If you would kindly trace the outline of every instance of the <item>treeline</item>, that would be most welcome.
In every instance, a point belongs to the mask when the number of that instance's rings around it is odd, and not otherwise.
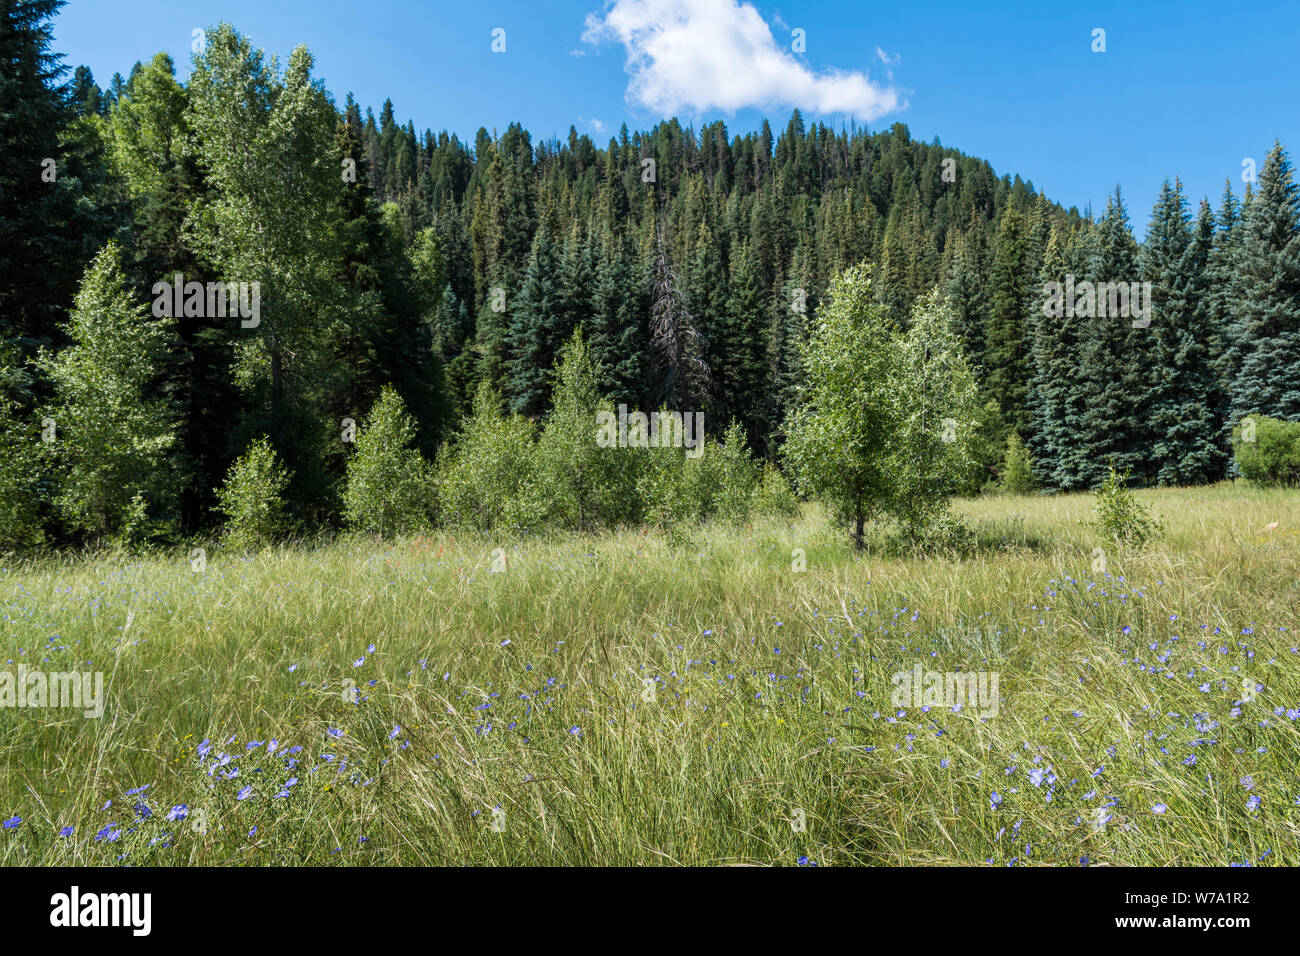
[[[732,138],[720,121],[690,130],[671,119],[637,134],[624,128],[602,148],[571,128],[567,141],[534,141],[521,126],[477,134],[473,144],[399,123],[388,101],[377,118],[347,97],[341,109],[321,86],[306,48],[295,49],[282,71],[228,24],[209,30],[186,85],[165,53],[100,87],[84,66],[67,76],[50,47],[49,21],[61,0],[0,0],[0,422],[14,451],[4,464],[17,510],[58,540],[117,533],[131,519],[194,535],[220,520],[218,493],[238,458],[265,436],[285,468],[287,511],[306,528],[342,521],[344,475],[356,445],[339,437],[391,387],[413,419],[415,449],[428,461],[460,431],[484,385],[510,411],[542,424],[551,413],[559,350],[580,328],[601,393],[617,405],[702,411],[715,440],[735,420],[757,457],[775,461],[804,386],[803,346],[833,278],[861,262],[872,264],[872,299],[903,330],[918,301],[938,286],[981,395],[970,490],[997,476],[1007,439],[1028,445],[1040,483],[1066,489],[1097,485],[1111,460],[1145,483],[1212,481],[1228,473],[1230,428],[1250,412],[1300,420],[1300,205],[1286,152],[1275,144],[1255,186],[1193,216],[1177,183],[1162,191],[1145,244],[1136,243],[1118,191],[1100,218],[1059,207],[1018,177],[998,177],[987,163],[938,144],[913,141],[902,124],[877,132],[806,124],[797,112],[778,136],[769,128]],[[1069,275],[1077,282],[1151,282],[1152,322],[1043,315],[1044,285]],[[155,286],[183,281],[258,283],[258,321],[204,314],[155,315]]]

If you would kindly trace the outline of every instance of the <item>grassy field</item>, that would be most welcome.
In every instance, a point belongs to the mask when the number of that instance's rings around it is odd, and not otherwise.
[[[955,506],[979,532],[980,548],[964,558],[904,559],[854,553],[814,506],[794,523],[499,542],[438,535],[382,543],[354,540],[239,557],[215,554],[196,572],[185,553],[142,559],[103,557],[7,566],[0,574],[3,670],[102,671],[107,701],[99,720],[69,709],[0,708],[0,860],[7,864],[772,864],[1217,865],[1300,864],[1300,493],[1224,486],[1137,493],[1168,525],[1166,536],[1140,554],[1096,553],[1087,495],[967,500]],[[916,668],[998,674],[997,714],[981,718],[977,708],[895,706],[893,675]]]

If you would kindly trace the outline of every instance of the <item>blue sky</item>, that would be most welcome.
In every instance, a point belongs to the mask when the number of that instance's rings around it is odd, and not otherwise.
[[[797,105],[808,119],[880,128],[903,121],[913,134],[988,159],[1000,174],[1019,173],[1060,203],[1101,210],[1108,192],[1121,185],[1140,236],[1163,176],[1181,177],[1194,204],[1205,194],[1216,204],[1227,177],[1241,193],[1243,158],[1262,162],[1275,137],[1300,159],[1300,4],[1293,0],[1250,2],[987,2],[737,2],[733,0],[534,0],[530,2],[398,0],[71,0],[55,20],[55,45],[70,66],[89,65],[99,83],[164,49],[188,76],[192,30],[226,20],[281,59],[300,41],[312,48],[320,75],[340,104],[350,90],[364,109],[392,98],[399,121],[456,133],[471,142],[479,126],[500,129],[517,120],[537,138],[566,137],[570,123],[603,146],[623,122],[642,130],[668,114],[695,125],[721,118],[732,134],[757,128],[765,115],[779,132]],[[505,29],[505,53],[491,51],[495,28]],[[1096,28],[1105,29],[1105,53],[1092,52]],[[794,30],[803,30],[804,51],[794,52]]]

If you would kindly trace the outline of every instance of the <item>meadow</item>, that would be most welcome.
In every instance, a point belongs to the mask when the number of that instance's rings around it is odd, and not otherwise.
[[[1113,550],[1086,527],[1092,495],[985,497],[954,502],[979,539],[963,556],[896,557],[877,534],[859,554],[816,504],[792,520],[678,530],[562,535],[504,541],[439,533],[384,541],[358,537],[281,547],[248,556],[212,552],[197,571],[185,551],[141,557],[101,553],[9,563],[0,572],[0,654],[5,670],[103,671],[107,701],[99,720],[71,710],[0,707],[0,861],[8,865],[1259,865],[1300,863],[1300,493],[1235,484],[1135,493],[1167,526],[1163,537],[1135,553]],[[894,673],[925,669],[999,674],[997,713],[982,718],[974,707],[894,706]]]

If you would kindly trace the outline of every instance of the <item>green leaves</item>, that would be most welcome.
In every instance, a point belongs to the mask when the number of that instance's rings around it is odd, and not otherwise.
[[[418,431],[395,390],[386,385],[356,438],[356,454],[348,460],[346,485],[343,498],[345,520],[351,528],[382,536],[422,529],[431,522],[436,501],[432,469],[413,446]]]
[[[967,466],[975,416],[975,385],[951,328],[951,318],[936,291],[919,301],[909,331],[902,335],[872,299],[870,274],[861,267],[848,270],[833,282],[828,305],[819,313],[803,356],[808,378],[804,404],[794,411],[787,425],[786,460],[802,491],[825,499],[852,527],[855,544],[861,546],[864,523],[880,513],[889,513],[910,529],[920,529],[940,515]]]
[[[1120,475],[1112,464],[1108,471],[1108,476],[1096,492],[1093,510],[1096,517],[1091,526],[1099,535],[1120,545],[1140,547],[1148,541],[1163,534],[1164,528],[1134,497],[1131,491],[1125,487],[1126,475]]]
[[[247,551],[266,546],[289,530],[290,524],[285,513],[284,495],[291,477],[281,463],[268,438],[263,436],[251,444],[230,469],[225,483],[217,492],[220,510],[225,516],[226,545],[236,550]]]
[[[96,536],[111,536],[121,530],[124,521],[141,510],[131,502],[138,494],[155,513],[169,514],[175,507],[175,468],[168,455],[175,442],[174,410],[168,401],[149,397],[164,353],[174,346],[175,330],[171,320],[152,320],[145,305],[134,301],[117,261],[118,247],[110,242],[95,258],[84,279],[66,331],[73,344],[56,354],[43,350],[37,363],[54,384],[55,400],[43,413],[54,422],[56,439],[47,446],[57,474],[56,509],[71,528]]]

